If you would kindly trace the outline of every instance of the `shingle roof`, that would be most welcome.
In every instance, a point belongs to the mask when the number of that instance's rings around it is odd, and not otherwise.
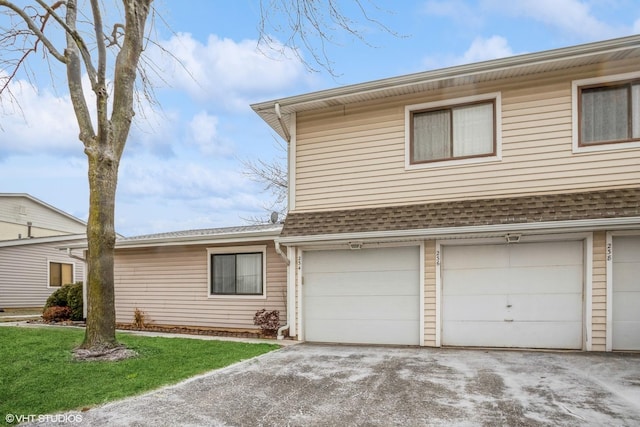
[[[626,217],[640,216],[640,188],[631,188],[564,194],[552,194],[507,198],[468,200],[345,210],[292,213],[288,214],[281,236],[286,237],[366,232],[448,228],[470,226],[514,224]]]
[[[135,236],[119,239],[118,242],[122,242],[136,240],[146,240],[191,237],[206,237],[238,234],[256,232],[267,232],[272,231],[277,234],[283,225],[280,224],[260,224],[256,225],[239,226],[214,228],[187,230]]]

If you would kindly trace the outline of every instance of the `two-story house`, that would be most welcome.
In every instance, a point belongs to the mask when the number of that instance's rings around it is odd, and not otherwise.
[[[288,278],[289,333],[303,340],[320,342],[570,349],[593,351],[640,349],[640,88],[640,35],[402,76],[259,103],[251,106],[289,145],[289,213],[277,245],[285,250],[291,266]]]
[[[28,194],[22,193],[0,193],[0,309],[13,308],[41,308],[50,294],[64,284],[83,280],[84,264],[81,260],[71,258],[58,247],[70,244],[77,244],[86,240],[86,223],[75,217]]]

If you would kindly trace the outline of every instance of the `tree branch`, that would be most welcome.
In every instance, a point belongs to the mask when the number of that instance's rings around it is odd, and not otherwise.
[[[28,27],[31,32],[42,42],[50,53],[58,60],[62,63],[67,63],[65,56],[58,51],[53,44],[44,34],[41,30],[25,11],[10,1],[0,0],[0,7],[5,7],[11,10],[21,17]],[[57,17],[54,11],[51,7],[47,6],[46,8],[51,16]]]

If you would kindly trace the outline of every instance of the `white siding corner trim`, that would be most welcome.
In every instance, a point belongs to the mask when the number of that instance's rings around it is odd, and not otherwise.
[[[266,299],[267,291],[267,279],[266,275],[267,269],[267,256],[266,245],[257,245],[253,246],[235,246],[225,247],[207,248],[207,289],[206,291],[209,299]],[[211,255],[216,254],[231,254],[254,253],[257,252],[262,252],[262,295],[221,295],[211,294]]]
[[[502,160],[502,105],[501,92],[493,92],[484,94],[418,104],[406,105],[404,114],[405,164],[405,170],[411,170],[457,166],[479,163],[496,162]],[[427,163],[411,164],[411,135],[410,121],[411,111],[429,109],[440,107],[454,106],[458,104],[462,104],[490,100],[495,100],[495,121],[496,151],[495,155],[491,156],[435,161]]]

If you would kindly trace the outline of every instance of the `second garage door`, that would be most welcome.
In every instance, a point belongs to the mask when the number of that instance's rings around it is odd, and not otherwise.
[[[420,305],[419,300],[419,247],[394,247],[388,248],[351,250],[309,251],[303,254],[303,324],[305,340],[319,342],[419,345],[419,334]]]
[[[582,349],[583,313],[583,246],[581,241],[557,242],[529,243],[471,246],[444,246],[442,260],[442,345],[467,346]]]
[[[640,350],[640,236],[614,236],[613,241],[613,248],[614,252],[612,277],[613,281],[612,310],[612,316],[613,350]]]

